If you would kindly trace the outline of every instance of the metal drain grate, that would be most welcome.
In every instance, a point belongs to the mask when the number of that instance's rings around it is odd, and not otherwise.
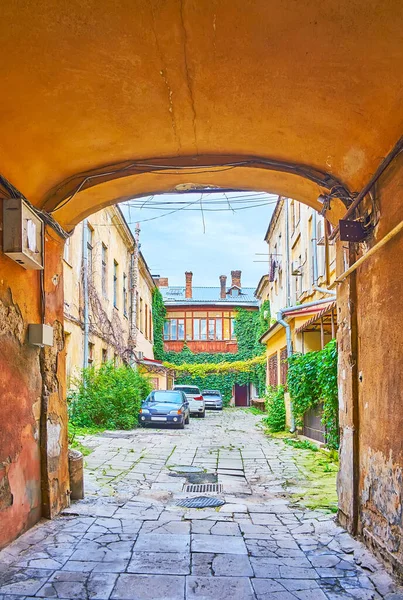
[[[210,497],[205,497],[201,496],[201,497],[188,498],[181,500],[176,503],[178,507],[179,506],[190,508],[199,508],[216,507],[223,506],[226,502],[218,498]]]
[[[185,492],[190,493],[220,493],[224,490],[222,484],[214,483],[202,483],[198,484],[185,484],[184,488],[183,488]]]

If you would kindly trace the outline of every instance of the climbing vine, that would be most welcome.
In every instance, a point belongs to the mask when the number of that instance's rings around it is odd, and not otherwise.
[[[322,422],[326,429],[327,446],[337,450],[339,442],[338,409],[337,366],[337,350],[336,341],[333,340],[327,344],[323,350],[316,352],[310,352],[304,355],[297,353],[288,358],[289,366],[287,378],[288,389],[293,403],[293,411],[297,426],[302,426],[304,413],[310,408],[323,402]]]
[[[176,370],[177,375],[175,383],[192,384],[204,389],[219,389],[223,395],[225,402],[228,403],[232,395],[234,384],[245,385],[252,383],[256,386],[259,396],[264,396],[266,384],[266,371],[265,348],[259,341],[260,336],[269,327],[270,315],[269,304],[267,300],[262,306],[259,312],[246,310],[241,308],[237,309],[235,319],[235,333],[238,345],[238,352],[234,354],[230,353],[192,353],[185,341],[182,352],[164,352],[164,365]]]
[[[164,360],[164,349],[163,332],[166,313],[166,309],[163,300],[162,294],[158,288],[154,288],[152,295],[152,307],[153,329],[154,334],[153,341],[154,359],[160,360]]]

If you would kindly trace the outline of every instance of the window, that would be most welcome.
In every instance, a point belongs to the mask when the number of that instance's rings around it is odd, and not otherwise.
[[[185,322],[184,317],[180,319],[169,319],[165,321],[164,326],[164,339],[169,340],[185,340]]]
[[[102,363],[106,363],[108,359],[108,350],[105,348],[103,348],[102,351]]]
[[[142,334],[143,332],[144,334],[143,321],[143,300],[144,299],[140,298],[139,303],[139,328]]]
[[[71,260],[71,238],[67,238],[65,241],[64,248],[63,257],[65,261],[69,264],[70,264]]]
[[[200,319],[200,339],[202,340],[206,340],[207,338],[207,320],[205,319]]]
[[[175,319],[171,319],[170,322],[170,339],[173,340],[177,340],[177,320]]]
[[[153,338],[153,329],[152,312],[150,307],[149,312],[149,339],[152,340]]]
[[[216,319],[216,339],[218,340],[222,340],[222,319]]]
[[[231,318],[231,339],[235,339],[235,318]]]
[[[145,323],[144,334],[147,339],[148,339],[148,307],[146,303],[145,304]]]
[[[102,258],[101,256],[102,261],[101,278],[102,293],[105,299],[106,297],[107,299],[107,248],[105,244],[102,244]]]
[[[298,201],[292,200],[291,205],[291,230],[293,234],[295,230],[299,223],[300,219],[300,204]]]
[[[118,308],[118,264],[114,259],[113,285],[113,303],[115,308]]]
[[[215,338],[215,320],[213,319],[209,319],[208,334],[208,339],[210,340],[214,340]]]
[[[90,342],[88,344],[88,363],[90,366],[93,362],[94,360],[94,344]]]
[[[87,267],[89,276],[92,276],[93,270],[93,229],[88,223],[87,226]]]
[[[200,338],[200,323],[199,319],[195,319],[193,323],[193,339],[195,340],[199,340]]]
[[[123,274],[123,310],[124,316],[127,316],[128,296],[127,291],[127,275],[125,274]]]
[[[268,373],[269,385],[275,387],[277,387],[278,383],[278,364],[277,353],[272,354],[268,359]]]

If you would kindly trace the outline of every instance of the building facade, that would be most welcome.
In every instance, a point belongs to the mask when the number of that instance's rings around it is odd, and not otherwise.
[[[241,271],[231,271],[231,284],[227,287],[227,278],[224,274],[219,277],[220,285],[216,287],[193,286],[193,272],[185,272],[185,286],[169,286],[167,278],[156,277],[155,280],[161,292],[167,312],[164,330],[164,342],[165,350],[177,352],[181,351],[185,343],[192,352],[198,353],[203,352],[216,353],[227,352],[236,353],[238,348],[234,329],[236,310],[240,308],[254,311],[258,311],[258,303],[253,294],[254,288],[243,288],[241,282]]]
[[[108,361],[113,361],[118,364],[124,362],[141,364],[143,371],[149,372],[154,386],[164,388],[167,383],[166,373],[163,367],[154,360],[153,347],[152,294],[155,285],[144,257],[138,249],[136,241],[118,206],[111,206],[96,213],[79,224],[66,243],[64,253],[65,306],[64,319],[67,385],[73,385],[82,368],[88,366],[97,366]]]
[[[259,302],[269,299],[273,318],[271,326],[261,339],[267,349],[267,384],[273,387],[286,384],[287,372],[287,357],[294,352],[304,353],[322,349],[326,343],[335,337],[337,328],[336,301],[336,293],[329,289],[335,278],[335,248],[329,240],[330,231],[324,218],[313,209],[294,200],[280,197],[277,203],[265,237],[268,247],[269,258],[268,273],[262,277],[255,292]],[[303,434],[323,443],[326,434],[320,422],[320,406],[317,410],[310,411],[305,416]],[[287,407],[288,424],[292,424],[289,403]],[[287,340],[287,328],[289,333]]]

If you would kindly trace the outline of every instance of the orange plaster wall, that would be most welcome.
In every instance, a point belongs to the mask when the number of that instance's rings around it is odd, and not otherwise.
[[[27,344],[27,324],[39,321],[38,293],[39,289],[39,273],[32,271],[27,271],[0,253],[0,434],[0,547],[5,545],[23,531],[31,526],[40,518],[41,511],[39,425],[41,391],[42,383],[39,360],[39,350]],[[0,201],[0,210],[2,215],[2,207]]]
[[[40,323],[40,291],[38,271],[27,271],[0,252],[0,549],[38,521],[42,514],[54,514],[68,502],[67,438],[67,421],[65,397],[63,352],[58,352],[63,343],[58,341],[41,363],[41,350],[27,343],[28,323]],[[61,260],[62,242],[52,233],[46,236],[45,247],[46,251],[45,290],[47,307],[45,321],[50,324],[62,323],[63,305],[63,290]],[[51,423],[60,425],[58,456],[48,459],[48,448],[46,430],[50,418]],[[44,382],[49,388],[47,415],[41,412],[41,408]],[[49,497],[49,509],[42,510],[43,500]],[[44,484],[41,490],[41,474]],[[2,247],[2,238],[0,233],[0,247]],[[3,208],[0,202],[0,216]],[[42,499],[43,490],[47,491]]]
[[[401,232],[362,265],[357,274],[358,358],[359,423],[360,427],[359,443],[360,449],[359,473],[360,477],[360,519],[362,532],[368,537],[373,536],[377,543],[403,563],[403,353],[403,340],[401,329],[403,318],[403,279],[402,275],[403,237]],[[377,186],[377,200],[380,204],[381,218],[373,243],[380,240],[401,221],[403,200],[403,157],[399,157]]]

